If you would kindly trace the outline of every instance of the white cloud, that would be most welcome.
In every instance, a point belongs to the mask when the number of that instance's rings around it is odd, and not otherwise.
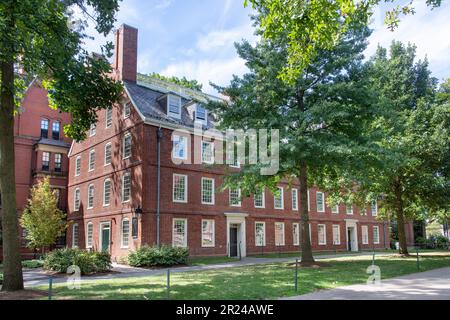
[[[234,28],[226,30],[211,30],[208,34],[199,36],[197,42],[196,47],[200,50],[206,52],[219,49],[226,47],[233,47],[234,42],[238,42],[242,40],[242,39],[246,39],[252,42],[257,38],[253,35],[254,29],[250,24],[244,24],[244,25]]]

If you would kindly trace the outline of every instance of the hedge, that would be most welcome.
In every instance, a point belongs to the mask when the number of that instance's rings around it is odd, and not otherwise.
[[[80,267],[81,274],[90,274],[109,271],[111,268],[111,258],[109,253],[103,252],[90,252],[79,249],[65,248],[53,251],[47,254],[44,259],[44,269],[55,271],[59,273],[66,273],[68,268],[73,265]]]
[[[189,250],[186,248],[165,246],[159,247],[161,248],[146,246],[144,246],[130,253],[127,258],[129,265],[136,267],[144,267],[165,266],[182,265],[188,263]]]

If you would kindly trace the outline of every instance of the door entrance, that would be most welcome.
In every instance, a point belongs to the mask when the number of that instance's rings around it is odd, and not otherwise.
[[[231,225],[230,228],[229,233],[230,231],[230,257],[237,257],[238,255],[238,227],[234,225]]]
[[[348,227],[350,228],[347,228],[347,235],[348,247],[348,251],[353,251],[352,244],[352,237],[353,231],[352,233],[352,228]]]
[[[104,252],[109,252],[110,246],[110,224],[108,223],[106,224],[102,224],[101,227],[101,251]]]

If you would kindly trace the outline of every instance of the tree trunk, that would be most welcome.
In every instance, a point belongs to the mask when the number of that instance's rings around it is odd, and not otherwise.
[[[12,61],[9,62],[1,62],[1,72],[0,127],[0,187],[3,206],[2,210],[3,246],[3,271],[4,275],[2,291],[14,291],[23,289],[23,279],[20,252],[20,245],[18,225],[18,218],[16,204],[15,171],[14,137],[13,133],[14,123],[14,65]]]
[[[314,257],[313,257],[310,239],[309,223],[308,202],[307,172],[307,166],[305,161],[300,161],[300,172],[299,176],[300,190],[300,205],[301,227],[301,265],[307,266],[308,265],[314,264]]]
[[[397,219],[397,228],[399,243],[399,253],[406,256],[409,255],[407,245],[405,229],[405,221],[403,208],[402,191],[401,183],[397,180],[394,187],[395,189],[395,212]]]

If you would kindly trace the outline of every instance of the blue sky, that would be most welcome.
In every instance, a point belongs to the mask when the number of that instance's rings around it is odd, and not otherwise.
[[[243,8],[243,0],[123,0],[117,18],[117,27],[124,22],[139,29],[138,70],[143,73],[157,72],[169,76],[183,76],[200,81],[208,93],[215,93],[209,85],[209,81],[225,86],[234,74],[241,75],[246,72],[245,64],[236,54],[233,43],[244,38],[256,42],[250,17],[251,8]],[[388,31],[383,24],[384,14],[383,7],[375,13],[372,28],[374,29],[366,55],[371,56],[379,43],[387,47],[393,39],[416,43],[418,58],[428,57],[433,75],[440,79],[450,77],[450,1],[445,1],[441,7],[432,11],[426,7],[423,1],[415,1],[416,15],[403,17],[399,28],[394,32]],[[86,42],[86,47],[92,51],[98,51],[99,44],[104,43],[105,39],[89,28],[88,32],[96,39]],[[113,40],[110,35],[107,40]]]

